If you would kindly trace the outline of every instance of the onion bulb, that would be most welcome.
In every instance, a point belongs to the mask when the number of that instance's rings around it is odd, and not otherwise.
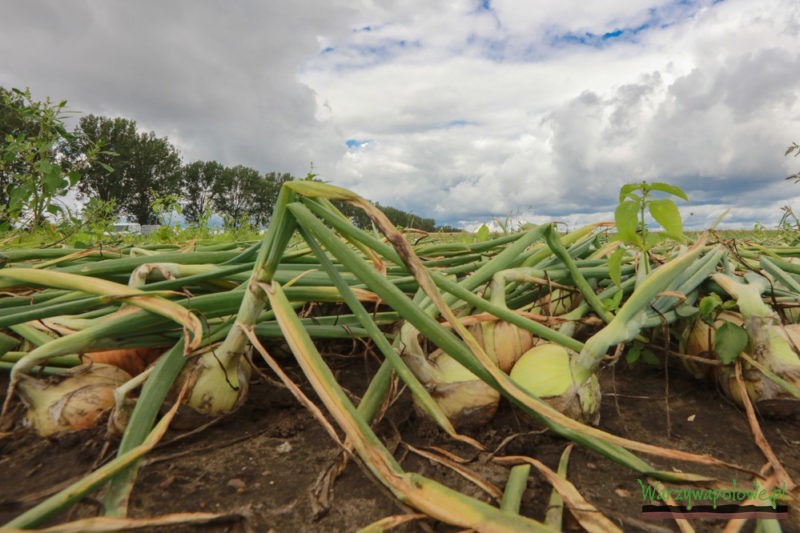
[[[86,357],[95,363],[111,364],[120,368],[132,375],[136,375],[142,372],[163,353],[166,351],[166,348],[159,348],[140,347],[136,348],[129,348],[111,349],[84,353]]]
[[[550,292],[539,299],[536,304],[542,314],[550,316],[560,316],[568,313],[576,308],[582,300],[582,294],[578,291],[569,290],[558,288],[553,288]]]
[[[190,380],[189,389],[185,403],[199,414],[210,416],[218,416],[232,412],[245,401],[248,393],[251,368],[248,361],[242,360],[242,356],[230,357],[220,357],[214,350],[210,350],[189,361],[182,371],[184,378]],[[176,383],[183,383],[185,379],[179,379]],[[225,367],[223,361],[228,362]]]
[[[699,321],[693,327],[686,345],[687,352],[692,355],[714,354],[715,330],[727,321],[742,326],[748,334],[748,344],[745,350],[752,358],[771,372],[796,387],[800,386],[800,359],[797,354],[797,350],[800,346],[800,325],[793,324],[784,326],[777,323],[770,317],[751,316],[746,319],[735,313],[723,313],[715,323],[715,329]],[[742,368],[746,391],[749,398],[763,415],[779,417],[800,413],[800,401],[782,387],[771,380],[751,365],[743,361]],[[715,367],[714,375],[723,392],[738,404],[742,405],[742,397],[732,364]]]
[[[749,350],[752,358],[782,379],[796,387],[800,386],[800,359],[795,351],[800,342],[800,332],[796,325],[783,326],[776,324],[768,324],[756,325],[747,320],[744,324],[750,338]],[[745,386],[748,395],[761,413],[767,416],[778,417],[800,414],[800,401],[785,389],[768,378],[760,371],[745,362],[742,366]],[[724,392],[738,403],[742,403],[740,391],[732,366],[721,366],[718,375],[718,380]]]
[[[714,323],[713,329],[708,323],[698,319],[691,325],[685,340],[684,349],[685,353],[698,357],[710,359],[715,359],[714,355],[715,329],[719,327],[725,322],[729,322],[740,326],[744,323],[741,315],[727,311],[719,314]],[[704,364],[700,362],[686,359],[681,359],[683,366],[697,379],[707,378],[711,376],[713,366]]]
[[[599,423],[601,394],[599,383],[595,374],[591,374],[583,383],[577,383],[573,377],[572,366],[573,356],[562,346],[552,343],[542,343],[527,351],[517,362],[511,371],[510,376],[522,389],[543,400],[562,413],[581,422],[595,424]]]
[[[439,348],[430,354],[431,378],[425,385],[428,390],[455,428],[461,429],[479,427],[489,422],[496,412],[500,401],[500,394],[494,389],[476,376],[457,361]]]
[[[25,424],[34,429],[40,436],[48,436],[65,432],[76,431],[93,427],[100,416],[115,407],[114,390],[132,378],[130,375],[116,366],[97,363],[75,367],[55,377],[45,380],[38,379],[28,375],[21,375],[17,385],[20,397],[27,408]]]
[[[505,321],[496,321],[473,325],[468,328],[470,332],[484,349],[489,357],[493,360],[502,371],[509,372],[519,358],[535,344],[535,339],[529,331]]]

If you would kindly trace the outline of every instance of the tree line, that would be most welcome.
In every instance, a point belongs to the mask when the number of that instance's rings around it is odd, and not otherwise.
[[[28,90],[0,88],[0,230],[24,224],[34,229],[49,215],[65,215],[66,206],[58,200],[71,191],[80,199],[113,206],[114,214],[131,216],[141,224],[157,224],[164,210],[153,207],[180,205],[182,214],[188,223],[206,225],[212,213],[222,217],[226,226],[238,227],[244,224],[263,226],[268,224],[281,184],[295,178],[288,173],[264,172],[242,165],[226,166],[216,161],[182,162],[180,153],[167,137],[159,137],[153,132],[141,132],[134,120],[119,117],[113,118],[90,114],[80,117],[73,131],[65,129],[66,102],[35,101]],[[431,231],[438,229],[434,219],[420,217],[396,208],[378,205],[395,225]],[[343,204],[341,209],[360,227],[369,226],[370,221],[361,211]]]

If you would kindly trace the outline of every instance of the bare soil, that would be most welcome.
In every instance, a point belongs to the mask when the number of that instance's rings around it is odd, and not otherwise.
[[[151,517],[169,513],[205,511],[231,514],[225,521],[199,526],[171,526],[168,531],[246,532],[355,531],[385,517],[409,512],[352,460],[333,484],[333,498],[326,512],[312,492],[323,472],[340,460],[341,452],[317,421],[283,389],[256,377],[248,402],[236,413],[198,432],[172,429],[143,463],[130,504],[131,517]],[[756,472],[767,462],[756,445],[745,414],[720,395],[712,385],[693,380],[675,367],[669,371],[641,364],[629,367],[622,362],[616,370],[604,369],[601,375],[604,393],[601,427],[609,432],[659,446],[712,455]],[[0,523],[4,523],[55,491],[80,478],[113,455],[117,441],[109,440],[101,428],[44,440],[22,430],[0,441]],[[407,444],[419,448],[435,446],[471,460],[466,467],[502,490],[509,468],[493,463],[490,456],[453,441],[416,415],[405,393],[392,407],[376,429],[407,470],[419,472],[484,501],[496,503],[485,491],[452,470],[409,451]],[[576,447],[571,456],[568,477],[586,499],[627,531],[678,531],[675,521],[643,521],[641,476],[588,450]],[[530,455],[555,468],[567,441],[543,429],[504,403],[491,425],[471,433],[498,455]],[[800,426],[795,419],[761,420],[764,435],[791,476],[800,480]],[[357,395],[364,390],[376,367],[360,356],[331,361],[348,390]],[[545,480],[533,472],[520,511],[539,520],[543,519],[551,489]],[[752,476],[743,472],[717,470],[655,457],[644,457],[658,467],[709,474],[725,481],[749,482]],[[94,494],[56,522],[98,514],[100,494]],[[456,531],[430,520],[418,520],[399,527],[398,531]],[[698,531],[720,531],[724,521],[704,520],[691,522]],[[304,383],[300,370],[286,359],[285,368],[297,383]],[[784,531],[800,531],[797,515],[782,523]],[[565,517],[565,531],[581,531],[572,516]]]

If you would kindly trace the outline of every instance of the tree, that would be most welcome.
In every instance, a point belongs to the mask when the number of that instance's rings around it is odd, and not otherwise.
[[[76,139],[64,126],[63,119],[66,112],[66,100],[54,104],[49,98],[42,102],[33,99],[29,90],[13,89],[9,91],[0,87],[0,227],[7,229],[14,224],[26,223],[34,231],[40,226],[48,214],[64,214],[64,208],[55,201],[62,196],[80,179],[79,169],[90,165],[97,152],[96,145],[88,142],[83,144],[83,150],[77,151],[69,149]]]
[[[260,220],[259,224],[266,225],[269,221],[273,212],[281,186],[286,182],[296,179],[291,174],[285,173],[269,172],[264,175],[265,185],[265,192],[261,195],[257,212]]]
[[[98,197],[105,201],[115,199],[123,212],[135,216],[140,224],[158,223],[151,207],[152,202],[160,196],[177,193],[179,185],[180,157],[176,148],[165,138],[157,138],[154,132],[138,132],[135,121],[122,118],[111,118],[89,115],[81,118],[77,130],[85,141],[101,143],[105,151],[99,159],[106,167],[94,166],[85,173],[77,188],[83,197]]]
[[[436,231],[436,227],[435,220],[431,218],[422,218],[408,212],[389,206],[384,206],[375,201],[375,206],[382,211],[393,225],[408,228],[414,228],[430,232]],[[356,227],[364,229],[371,227],[372,221],[366,213],[361,209],[346,202],[334,201],[334,205],[346,216],[347,216]]]
[[[436,228],[434,219],[430,218],[422,218],[408,212],[388,206],[382,206],[376,203],[376,206],[380,208],[391,222],[397,226],[401,226],[405,228],[414,228],[429,232],[433,232]]]
[[[186,220],[191,223],[197,223],[206,212],[214,209],[214,193],[217,182],[221,180],[225,169],[223,165],[215,161],[196,161],[182,167],[180,173],[180,188],[184,201],[183,214]]]
[[[372,221],[365,211],[347,202],[339,200],[334,200],[333,202],[334,206],[340,210],[352,223],[352,224],[358,228],[365,229],[371,227]]]
[[[0,141],[2,145],[0,165],[0,221],[7,227],[9,222],[15,222],[17,217],[14,213],[20,210],[12,206],[11,192],[16,188],[19,181],[18,176],[24,172],[24,165],[11,150],[11,144],[22,135],[33,135],[35,131],[35,124],[27,123],[24,112],[25,104],[24,97],[17,92],[0,88]]]
[[[213,211],[223,216],[229,226],[238,227],[244,222],[257,226],[267,225],[274,208],[281,185],[285,182],[294,179],[290,174],[271,172],[261,176],[256,169],[240,165],[232,168],[228,168],[215,161],[196,161],[182,167],[180,175],[180,187],[183,194],[184,215],[187,221],[194,223],[198,222],[203,214]]]
[[[215,185],[213,193],[215,211],[219,212],[225,221],[226,225],[237,228],[246,223],[257,225],[262,221],[259,212],[259,205],[260,197],[268,193],[268,189],[265,178],[255,169],[241,165],[229,168],[225,168]]]

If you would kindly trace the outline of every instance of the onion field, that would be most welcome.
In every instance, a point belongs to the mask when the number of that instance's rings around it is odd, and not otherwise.
[[[784,242],[714,231],[684,234],[674,211],[640,185],[623,190],[616,220],[567,231],[554,223],[491,235],[429,233],[395,228],[381,211],[354,192],[305,179],[283,183],[268,229],[258,241],[202,240],[86,247],[16,245],[7,240],[0,250],[0,365],[4,390],[0,436],[5,487],[0,490],[0,520],[8,530],[105,531],[133,528],[174,531],[800,531],[800,355],[800,249]],[[372,220],[371,230],[358,229],[336,206],[342,202],[363,210]],[[649,232],[642,217],[646,205],[664,232]],[[680,196],[680,190],[656,183],[655,191]]]

